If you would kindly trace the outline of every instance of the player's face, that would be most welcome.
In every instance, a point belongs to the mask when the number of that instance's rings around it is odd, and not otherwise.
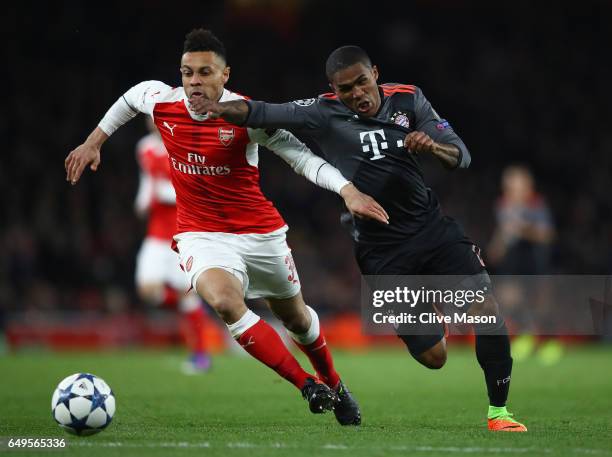
[[[362,116],[367,117],[375,116],[379,109],[381,102],[380,94],[377,86],[378,72],[376,66],[370,67],[361,63],[358,63],[339,71],[334,74],[330,85],[338,97],[348,108]]]
[[[533,178],[529,172],[520,168],[509,168],[504,174],[502,182],[502,185],[505,198],[513,202],[525,202],[531,197],[534,189]]]
[[[207,51],[208,52],[190,52],[184,53],[182,57],[180,70],[182,77],[183,87],[188,98],[197,97],[202,97],[207,100],[218,101],[222,94],[224,86],[229,78],[230,69],[226,64],[224,60],[215,53]]]

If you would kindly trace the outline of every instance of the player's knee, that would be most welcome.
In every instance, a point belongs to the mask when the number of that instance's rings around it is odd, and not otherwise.
[[[226,321],[237,313],[245,306],[243,297],[232,288],[220,288],[208,294],[207,302],[224,321]]]
[[[163,284],[147,283],[138,285],[137,289],[139,297],[144,302],[149,305],[157,306],[161,303],[163,299],[163,295],[164,291]]]
[[[441,369],[445,365],[447,358],[446,352],[442,354],[438,354],[428,355],[420,360],[419,361],[425,366],[430,369]]]
[[[500,312],[498,303],[493,295],[487,295],[485,300],[481,303],[475,303],[476,307],[470,307],[469,314],[484,318],[478,323],[474,324],[474,330],[477,335],[495,335],[506,334],[507,330],[505,324],[505,320],[503,316]]]
[[[441,369],[445,364],[447,360],[447,356],[446,345],[441,341],[440,343],[428,350],[422,353],[417,356],[415,356],[416,360],[426,367],[432,369]]]
[[[482,302],[475,302],[471,305],[469,309],[468,314],[476,316],[494,316],[499,314],[499,307],[495,298],[492,294],[488,294]]]

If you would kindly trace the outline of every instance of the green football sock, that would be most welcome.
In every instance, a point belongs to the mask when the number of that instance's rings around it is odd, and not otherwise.
[[[488,413],[488,419],[493,419],[501,416],[505,416],[509,415],[509,414],[505,406],[501,407],[491,406],[489,406]]]

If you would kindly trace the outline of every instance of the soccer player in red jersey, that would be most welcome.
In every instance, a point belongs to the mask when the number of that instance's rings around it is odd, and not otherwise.
[[[160,135],[151,118],[147,118],[147,126],[150,132],[139,141],[136,148],[136,154],[140,169],[140,179],[135,205],[136,213],[142,218],[147,220],[147,233],[137,256],[135,277],[138,295],[145,303],[155,306],[161,305],[178,308],[184,319],[185,339],[191,352],[189,360],[183,364],[183,373],[192,374],[205,372],[210,368],[211,360],[206,348],[203,330],[207,318],[200,299],[195,292],[184,293],[190,288],[187,278],[180,268],[177,253],[171,249],[172,238],[176,231],[176,194],[171,181],[171,172],[168,160],[168,154]]]
[[[110,109],[85,142],[70,153],[65,161],[67,180],[75,185],[88,165],[94,172],[100,165],[100,147],[117,128],[141,112],[151,115],[167,149],[177,201],[177,233],[174,238],[182,266],[192,286],[226,323],[231,334],[246,351],[300,389],[312,412],[318,413],[333,409],[339,424],[358,425],[362,421],[359,406],[336,371],[315,311],[304,303],[300,290],[300,282],[285,236],[286,224],[271,202],[264,197],[259,186],[257,143],[266,146],[287,161],[296,171],[321,187],[337,192],[342,196],[347,207],[355,216],[374,219],[386,225],[388,217],[383,208],[370,197],[360,192],[333,167],[284,130],[268,131],[235,126],[221,119],[214,119],[195,113],[190,106],[199,98],[217,101],[236,100],[245,98],[224,88],[230,73],[223,44],[209,31],[198,29],[187,34],[181,61],[182,87],[172,88],[158,81],[145,81],[128,90]],[[309,358],[318,375],[318,379],[304,370],[285,346],[273,328],[246,307],[245,298],[265,298],[272,311],[282,322],[298,346]]]

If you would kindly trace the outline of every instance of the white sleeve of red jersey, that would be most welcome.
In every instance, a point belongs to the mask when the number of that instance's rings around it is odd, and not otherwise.
[[[168,205],[176,205],[176,192],[171,182],[166,179],[157,179],[145,172],[140,174],[139,186],[135,202],[135,207],[136,213],[140,216],[144,216],[150,209],[154,201]]]
[[[269,149],[286,161],[294,170],[294,171],[320,187],[338,193],[349,181],[334,167],[322,158],[316,155],[303,143],[288,131],[280,129],[275,132],[272,136],[268,136],[264,130],[260,129],[249,129],[250,138],[254,141]]]
[[[139,185],[137,195],[135,201],[135,207],[136,213],[140,216],[144,216],[150,208],[152,202],[153,192],[153,179],[149,174],[145,173],[141,173],[140,176]]]
[[[154,187],[154,192],[156,199],[158,202],[170,205],[176,204],[176,192],[173,186],[171,181],[167,179],[156,179]]]
[[[110,136],[120,127],[136,116],[140,112],[150,115],[152,115],[155,104],[161,95],[165,95],[172,88],[164,83],[159,81],[144,81],[131,88],[114,103],[100,122],[99,126],[106,134]]]

